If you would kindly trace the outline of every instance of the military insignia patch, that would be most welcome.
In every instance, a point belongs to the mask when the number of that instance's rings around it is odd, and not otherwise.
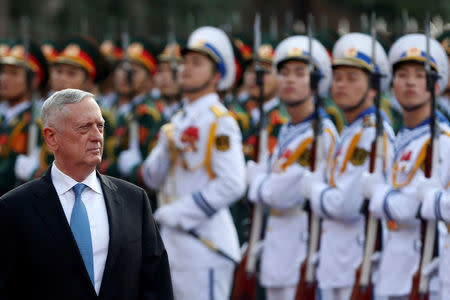
[[[221,135],[216,137],[215,142],[217,150],[222,151],[227,151],[230,147],[230,140],[229,136],[225,135]]]
[[[305,149],[298,158],[297,161],[300,165],[304,167],[308,167],[310,166],[311,158],[311,149],[307,148],[309,149]]]
[[[365,161],[369,154],[369,152],[362,148],[356,148],[354,151],[352,156],[350,160],[353,165],[358,166],[362,165]]]

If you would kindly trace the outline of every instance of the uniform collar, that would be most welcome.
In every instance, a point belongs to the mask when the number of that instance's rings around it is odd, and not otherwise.
[[[24,101],[14,106],[10,107],[7,105],[6,107],[4,117],[5,115],[5,122],[7,123],[15,117],[27,109],[31,106],[31,102],[29,101]]]
[[[359,121],[360,120],[361,120],[367,115],[374,114],[375,112],[375,106],[370,106],[370,107],[360,113],[356,119],[350,124],[349,125],[353,124]]]
[[[51,175],[53,184],[59,196],[60,195],[64,194],[72,189],[78,182],[58,169],[57,165],[53,163],[51,170]],[[81,182],[89,187],[90,189],[99,194],[102,194],[102,191],[100,183],[96,175],[95,169],[86,179]]]
[[[280,101],[277,97],[275,97],[270,100],[264,103],[263,106],[263,111],[266,113],[272,110],[279,105]]]
[[[189,115],[193,114],[205,108],[209,108],[211,105],[219,103],[219,96],[215,93],[209,93],[199,98],[192,102],[190,102],[186,100],[184,102],[183,109],[186,114]]]

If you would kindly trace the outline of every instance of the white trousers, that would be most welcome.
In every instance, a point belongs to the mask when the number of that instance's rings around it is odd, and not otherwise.
[[[347,287],[343,288],[323,289],[321,289],[321,300],[349,300],[351,296],[352,291],[352,287]]]
[[[228,300],[230,297],[234,271],[234,266],[226,267],[203,269],[199,269],[179,270],[172,268],[171,271],[174,294],[175,300]]]
[[[296,290],[297,290],[297,286],[289,286],[291,287],[271,288],[266,288],[266,300],[295,300]]]

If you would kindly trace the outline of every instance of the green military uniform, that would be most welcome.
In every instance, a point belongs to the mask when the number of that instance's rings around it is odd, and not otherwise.
[[[39,128],[39,122],[37,121],[33,102],[29,99],[26,99],[19,103],[11,105],[0,115],[0,179],[0,195],[4,194],[18,184],[22,183],[20,179],[16,178],[15,166],[20,155],[30,155],[33,153],[28,153],[29,147],[29,142],[36,143],[35,147],[38,148],[42,143],[42,138],[37,130],[38,138],[34,141],[29,141],[29,129],[32,122]],[[32,73],[26,80],[28,91],[31,96],[32,92],[31,81],[36,78],[39,84],[38,88],[42,88],[46,86],[48,79],[48,70],[45,58],[40,49],[39,45],[32,41],[29,42],[29,49],[25,49],[24,43],[21,41],[14,44],[1,55],[0,60],[0,65],[12,65],[24,67],[27,71]],[[38,165],[37,158],[29,157],[34,164]]]
[[[143,183],[140,176],[140,162],[136,160],[136,164],[131,166],[130,174],[122,174],[119,165],[119,160],[122,153],[130,149],[130,135],[129,128],[132,120],[136,120],[138,127],[138,151],[143,159],[147,156],[156,143],[157,139],[157,134],[163,123],[162,113],[165,106],[163,100],[153,98],[149,93],[136,96],[128,103],[122,104],[116,108],[117,112],[115,118],[115,127],[113,135],[105,142],[104,150],[106,157],[102,163],[100,168],[101,172],[128,180],[143,187]],[[129,47],[125,51],[124,59],[130,62],[136,63],[143,67],[153,76],[156,72],[157,68],[156,61],[153,55],[154,51],[152,45],[145,39],[141,38],[133,40]]]

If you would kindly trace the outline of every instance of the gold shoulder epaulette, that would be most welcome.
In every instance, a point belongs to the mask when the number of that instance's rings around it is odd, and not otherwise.
[[[217,118],[223,117],[224,116],[228,114],[228,112],[220,107],[221,106],[216,105],[212,105],[210,108],[211,110]]]

